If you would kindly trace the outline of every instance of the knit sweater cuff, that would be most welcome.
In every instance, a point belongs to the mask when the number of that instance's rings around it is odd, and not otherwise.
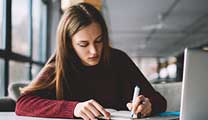
[[[73,116],[74,113],[74,110],[76,106],[79,102],[75,101],[71,102],[73,101],[64,101],[63,104],[63,106],[60,113],[62,114],[62,117],[70,118],[74,118],[74,114]]]

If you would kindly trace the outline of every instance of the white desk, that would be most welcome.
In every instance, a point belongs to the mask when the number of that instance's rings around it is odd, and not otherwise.
[[[33,117],[19,116],[16,115],[15,112],[0,112],[0,120],[68,120],[70,119],[65,119],[51,118],[43,118]]]
[[[13,112],[0,112],[0,120],[71,120],[69,119],[65,119],[51,118],[45,118],[31,117],[22,116],[18,116]],[[146,118],[138,119],[139,120],[173,120],[177,118],[178,117],[148,117],[150,118]],[[124,119],[122,120],[126,120],[128,119]]]

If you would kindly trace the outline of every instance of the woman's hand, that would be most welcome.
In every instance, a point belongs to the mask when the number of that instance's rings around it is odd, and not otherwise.
[[[131,110],[136,114],[141,113],[142,117],[149,116],[152,110],[152,105],[149,99],[145,97],[142,95],[138,96],[137,96],[134,103],[129,103],[131,102],[127,103],[127,107],[130,111]]]
[[[105,110],[101,105],[94,100],[87,100],[89,101],[82,102],[77,104],[74,110],[74,116],[76,117],[80,117],[84,119],[84,120],[95,119],[95,117],[97,117],[101,115],[103,115],[106,119],[110,119],[110,113]]]

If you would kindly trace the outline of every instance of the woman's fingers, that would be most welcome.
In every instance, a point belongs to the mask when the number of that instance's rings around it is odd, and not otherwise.
[[[89,108],[89,112],[90,110],[93,114],[93,115],[97,117],[101,114],[93,104],[94,103],[88,102],[86,107],[87,107],[88,110]]]
[[[96,116],[92,113],[94,112],[90,110],[89,109],[88,107],[84,107],[84,113],[91,119],[95,119]]]
[[[90,105],[88,101],[85,102],[79,103],[78,103],[75,108],[74,112],[74,116],[78,117],[82,117],[84,119],[94,119],[95,117],[95,116],[92,111],[88,109]]]
[[[104,117],[107,119],[110,119],[110,113],[105,110],[100,104],[93,100],[92,99],[92,103],[101,114],[105,116]]]
[[[142,95],[138,96],[135,100],[134,103],[127,103],[127,105],[126,105],[128,109],[133,111],[135,114],[141,113],[143,117],[144,116],[148,116],[150,114],[152,110],[152,106],[150,100]]]
[[[142,95],[138,96],[137,96],[135,100],[132,104],[133,106],[132,105],[132,110],[135,114],[137,110],[139,106],[140,106],[142,101],[144,101],[145,97]],[[139,112],[140,112],[140,111],[139,110]]]
[[[131,111],[132,109],[132,103],[127,103],[126,105],[129,110]]]
[[[152,109],[148,108],[143,111],[141,113],[143,117],[151,115],[150,114],[151,110]]]
[[[84,112],[80,112],[80,116],[79,117],[83,118],[85,120],[89,120],[90,119]]]
[[[94,100],[88,100],[88,101],[80,103],[77,104],[74,111],[74,115],[77,117],[82,117],[84,119],[95,119],[95,117],[97,117],[102,114],[103,114],[106,119],[109,119],[110,117],[110,113],[105,110],[101,105]]]
[[[147,97],[145,100],[146,101],[142,103],[145,105],[145,106],[143,110],[141,112],[143,116],[147,116],[150,115],[151,111],[152,111],[151,107],[152,107],[151,103]]]

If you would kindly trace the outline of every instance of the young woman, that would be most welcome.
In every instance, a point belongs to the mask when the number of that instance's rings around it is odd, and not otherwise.
[[[55,54],[50,58],[35,80],[28,86],[22,89],[22,95],[18,100],[16,106],[16,114],[19,115],[45,117],[74,118],[93,119],[100,115],[104,115],[105,118],[110,118],[110,114],[103,108],[112,108],[125,110],[126,109],[133,110],[135,114],[140,113],[144,116],[148,116],[166,110],[166,100],[156,91],[153,88],[133,62],[124,52],[110,47],[109,44],[109,40],[107,28],[103,18],[98,10],[91,5],[86,3],[81,3],[71,7],[65,11],[60,21],[57,31],[57,41],[58,43]],[[138,96],[133,104],[130,102],[132,98],[134,88],[137,84],[141,90],[141,95]]]

